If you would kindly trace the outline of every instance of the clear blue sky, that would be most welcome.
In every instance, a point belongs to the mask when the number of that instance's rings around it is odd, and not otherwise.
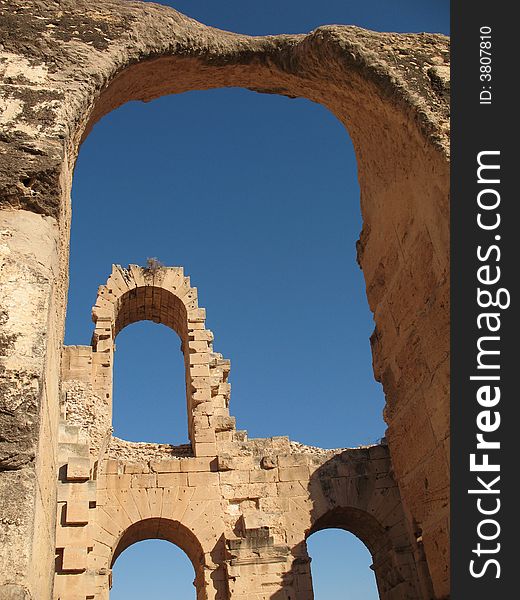
[[[148,104],[128,103],[99,122],[81,149],[74,178],[71,268],[66,344],[89,344],[92,331],[90,313],[98,286],[106,281],[112,264],[145,263],[147,257],[158,257],[165,265],[182,265],[199,290],[199,304],[207,309],[207,325],[215,334],[214,349],[231,359],[231,412],[252,438],[288,434],[294,440],[325,447],[345,447],[374,442],[384,435],[382,390],[373,379],[369,340],[374,325],[367,305],[362,274],[355,261],[355,246],[361,227],[355,157],[347,132],[329,111],[311,102],[230,89],[169,96]],[[117,338],[114,391],[114,434],[127,439],[175,443],[187,441],[182,359],[176,334],[165,327],[145,322],[126,327]],[[249,34],[307,32],[322,24],[352,24],[376,30],[449,33],[449,2],[440,0],[344,1],[266,0],[259,2],[178,0],[165,3],[211,26]],[[317,600],[344,598],[371,600],[376,596],[368,551],[348,533],[331,531],[316,534],[309,540]],[[166,570],[170,583],[147,597],[182,600],[194,597],[191,566],[176,547],[156,541],[136,544],[117,559],[112,599],[138,600],[140,579],[149,591],[155,564],[175,565]],[[337,588],[339,573],[353,584]],[[174,571],[175,594],[168,592]]]

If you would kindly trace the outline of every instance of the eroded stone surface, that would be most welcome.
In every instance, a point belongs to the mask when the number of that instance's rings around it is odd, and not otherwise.
[[[7,245],[22,249],[2,272],[2,352],[6,439],[1,439],[0,501],[20,505],[19,521],[1,530],[9,539],[0,556],[0,580],[5,590],[20,589],[34,598],[50,593],[52,564],[56,458],[58,430],[58,385],[67,280],[71,172],[79,144],[97,119],[122,103],[135,99],[148,100],[165,94],[212,87],[239,86],[263,92],[305,97],[325,105],[345,124],[352,138],[358,161],[364,227],[357,250],[376,324],[372,341],[375,374],[383,384],[387,400],[388,439],[395,474],[406,509],[409,528],[423,535],[425,556],[437,599],[449,595],[448,551],[449,445],[448,379],[449,172],[447,155],[449,94],[447,37],[429,34],[382,34],[346,26],[322,26],[310,34],[253,38],[208,28],[166,7],[117,0],[61,1],[1,0],[0,71],[3,76],[0,93],[0,200],[5,210]],[[37,314],[29,325],[20,305],[13,305],[12,294],[25,287]],[[37,233],[23,231],[29,218]],[[23,476],[26,484],[15,487],[12,479]],[[9,431],[21,433],[15,444]]]

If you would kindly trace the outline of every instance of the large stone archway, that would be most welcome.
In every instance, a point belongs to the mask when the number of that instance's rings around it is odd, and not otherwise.
[[[448,379],[449,164],[448,159],[448,40],[441,35],[383,34],[342,26],[322,27],[309,34],[256,38],[214,30],[162,6],[104,0],[53,3],[13,0],[2,17],[2,93],[0,198],[4,209],[0,214],[4,266],[2,273],[2,383],[0,499],[5,508],[0,541],[0,585],[21,597],[50,597],[54,548],[61,350],[66,296],[72,171],[79,144],[95,121],[127,100],[148,100],[166,94],[213,87],[238,86],[262,92],[304,97],[327,106],[349,130],[357,154],[364,228],[357,250],[376,324],[373,341],[375,375],[383,384],[387,400],[388,443],[410,530],[421,540],[437,598],[447,597],[449,584],[448,554],[449,440]]]

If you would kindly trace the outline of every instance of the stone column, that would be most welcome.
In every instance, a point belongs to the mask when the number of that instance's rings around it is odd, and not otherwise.
[[[1,351],[0,396],[0,549],[0,598],[12,599],[51,598],[56,510],[56,487],[55,483],[59,394],[58,369],[62,327],[57,318],[56,285],[58,278],[58,227],[54,218],[23,210],[8,209],[0,212],[0,250],[2,264],[0,286]]]

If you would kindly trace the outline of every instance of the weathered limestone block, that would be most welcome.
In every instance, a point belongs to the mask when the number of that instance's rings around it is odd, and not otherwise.
[[[67,462],[66,477],[68,481],[84,481],[90,479],[90,459],[87,453],[89,448],[85,448],[86,457],[76,456],[69,457]]]

